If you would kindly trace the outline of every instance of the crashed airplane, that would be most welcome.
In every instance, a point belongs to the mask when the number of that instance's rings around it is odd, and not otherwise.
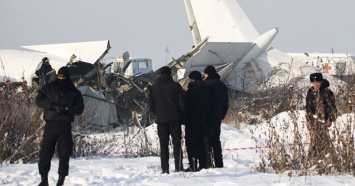
[[[315,53],[294,54],[283,52],[269,46],[279,31],[276,27],[261,35],[257,31],[236,0],[184,0],[194,43],[194,47],[190,51],[178,58],[173,60],[168,64],[175,78],[183,87],[187,87],[187,75],[194,70],[202,71],[207,65],[214,65],[222,78],[230,88],[243,92],[252,92],[263,86],[270,88],[285,85],[291,80],[303,76],[308,87],[309,83],[308,77],[311,72],[323,72],[331,82],[337,81],[333,76],[353,75],[355,70],[353,66],[355,62],[353,55],[335,53],[327,54]],[[73,82],[82,92],[86,106],[84,115],[89,123],[103,125],[121,125],[136,116],[143,125],[149,125],[155,121],[149,111],[148,102],[148,87],[154,82],[158,75],[157,71],[153,72],[151,68],[151,60],[147,58],[137,59],[131,59],[129,53],[124,53],[122,59],[118,59],[106,64],[100,62],[110,49],[110,41],[97,41],[95,42],[69,43],[63,44],[26,46],[27,51],[11,50],[0,50],[0,60],[2,67],[0,71],[0,82],[7,80],[20,83],[24,81],[39,86],[55,77],[55,71],[66,65],[70,68]],[[146,68],[137,71],[133,70],[140,67]]]
[[[202,72],[207,65],[211,65],[215,66],[222,79],[232,89],[244,92],[252,92],[261,87],[267,87],[271,88],[286,84],[291,80],[297,77],[303,76],[305,77],[314,72],[321,72],[331,75],[353,75],[355,71],[354,67],[355,61],[353,56],[349,54],[325,54],[319,53],[302,55],[283,52],[269,46],[279,31],[279,28],[274,28],[264,34],[260,35],[248,18],[236,0],[184,0],[192,35],[194,42],[194,48],[189,52],[169,64],[172,68],[176,69],[177,79],[186,78],[191,71],[196,70]]]
[[[26,83],[33,86],[35,90],[56,78],[56,72],[60,67],[65,66],[69,67],[71,74],[71,79],[76,87],[81,91],[84,98],[85,106],[84,115],[88,123],[102,125],[119,125],[128,121],[135,117],[144,125],[150,122],[149,110],[147,106],[147,88],[153,81],[157,74],[151,71],[152,66],[150,58],[131,58],[128,52],[124,52],[122,65],[115,60],[106,65],[102,63],[103,58],[108,52],[111,47],[109,40],[101,41],[70,43],[43,45],[23,46],[28,50],[0,50],[0,61],[2,69],[0,72],[0,82],[10,82],[16,84]],[[114,69],[108,70],[114,65]]]

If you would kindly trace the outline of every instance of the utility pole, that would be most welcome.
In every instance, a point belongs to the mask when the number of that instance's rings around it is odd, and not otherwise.
[[[166,56],[166,66],[168,63],[168,59],[170,54],[170,50],[168,46],[167,46],[165,50]]]

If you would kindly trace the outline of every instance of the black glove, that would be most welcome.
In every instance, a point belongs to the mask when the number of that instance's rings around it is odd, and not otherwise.
[[[53,104],[52,103],[51,108],[56,111],[57,114],[62,114],[68,112],[68,107],[65,107],[61,105],[57,104]]]

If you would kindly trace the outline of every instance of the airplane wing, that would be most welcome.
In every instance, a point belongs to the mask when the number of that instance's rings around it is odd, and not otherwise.
[[[189,73],[195,70],[202,72],[206,66],[211,65],[215,66],[216,69],[220,75],[221,79],[225,79],[230,73],[232,68],[238,64],[241,59],[247,52],[251,50],[254,45],[253,42],[206,42],[202,42],[202,45],[198,45],[197,48],[182,56],[182,58],[189,56],[184,59],[182,63],[177,63],[178,64],[183,64],[182,67],[176,67],[176,61],[174,61],[168,65],[173,66],[177,69],[177,79],[181,79],[187,77]]]
[[[51,44],[45,45],[41,45],[21,46],[24,48],[51,54],[58,56],[66,57],[68,61],[73,54],[78,57],[79,61],[84,61],[90,63],[94,63],[101,60],[108,52],[109,49],[111,48],[109,40],[105,40],[103,41],[80,42],[73,43]]]
[[[201,42],[201,38],[210,37],[209,42],[248,42],[253,40],[259,36],[259,34],[246,15],[239,5],[235,0],[185,0],[185,5],[195,45]]]
[[[44,57],[48,57],[51,65],[53,69],[57,70],[61,67],[66,65],[70,61],[73,54],[81,61],[87,62],[92,64],[102,59],[106,54],[111,47],[109,41],[105,41],[84,42],[74,43],[53,44],[45,45],[41,45],[23,46],[23,48],[31,49],[31,51],[27,50],[7,50],[9,49],[0,50],[0,62],[2,69],[0,69],[0,82],[5,81],[4,77],[9,78],[13,82],[22,82],[24,78],[29,84],[32,79],[33,75],[37,69],[36,67],[39,65]]]
[[[193,56],[185,63],[184,68],[190,68],[192,72],[196,68],[201,67],[203,68],[209,65],[218,66],[231,62],[236,62],[251,48],[253,43],[251,42],[237,42],[239,43],[233,42],[226,43],[222,42],[207,42],[204,46],[200,48],[199,52],[197,53]]]
[[[1,66],[0,73],[0,82],[3,82],[5,77],[8,78],[12,82],[21,82],[25,79],[30,85],[31,80],[34,75],[36,68],[41,62],[44,57],[49,57],[52,68],[57,70],[61,67],[66,65],[69,62],[68,57],[64,57],[45,53],[41,52],[32,51],[18,50],[2,49],[4,50],[0,50],[0,62]]]

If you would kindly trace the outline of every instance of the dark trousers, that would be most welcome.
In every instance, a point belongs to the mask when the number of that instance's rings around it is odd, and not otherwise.
[[[71,129],[71,123],[65,123],[57,121],[46,122],[46,127],[45,125],[44,132],[41,147],[39,154],[39,164],[38,162],[39,173],[42,175],[48,175],[51,165],[51,160],[54,154],[56,146],[57,148],[59,163],[58,174],[60,175],[67,176],[69,169],[69,160],[72,153],[73,145]]]
[[[220,140],[221,128],[221,121],[219,120],[209,120],[207,125],[206,132],[206,140],[205,140],[207,144],[206,145],[207,151],[208,157],[209,155],[207,162],[209,162],[210,157],[212,152],[213,152],[213,156],[215,167],[219,167],[219,168],[223,167],[223,162],[222,149]]]
[[[182,159],[181,138],[182,132],[181,127],[181,123],[176,121],[172,121],[168,122],[158,123],[157,130],[158,128],[158,135],[160,143],[160,147],[161,155],[160,153],[161,163],[161,167],[163,171],[169,171],[169,147],[170,135],[172,138],[173,150],[175,165],[175,170],[178,171],[182,171],[183,167],[182,163]]]
[[[194,127],[186,125],[185,136],[185,140],[189,163],[190,168],[195,171],[198,170],[198,166],[200,168],[206,168],[206,160],[207,156],[206,151],[204,144],[204,131],[203,127]]]

